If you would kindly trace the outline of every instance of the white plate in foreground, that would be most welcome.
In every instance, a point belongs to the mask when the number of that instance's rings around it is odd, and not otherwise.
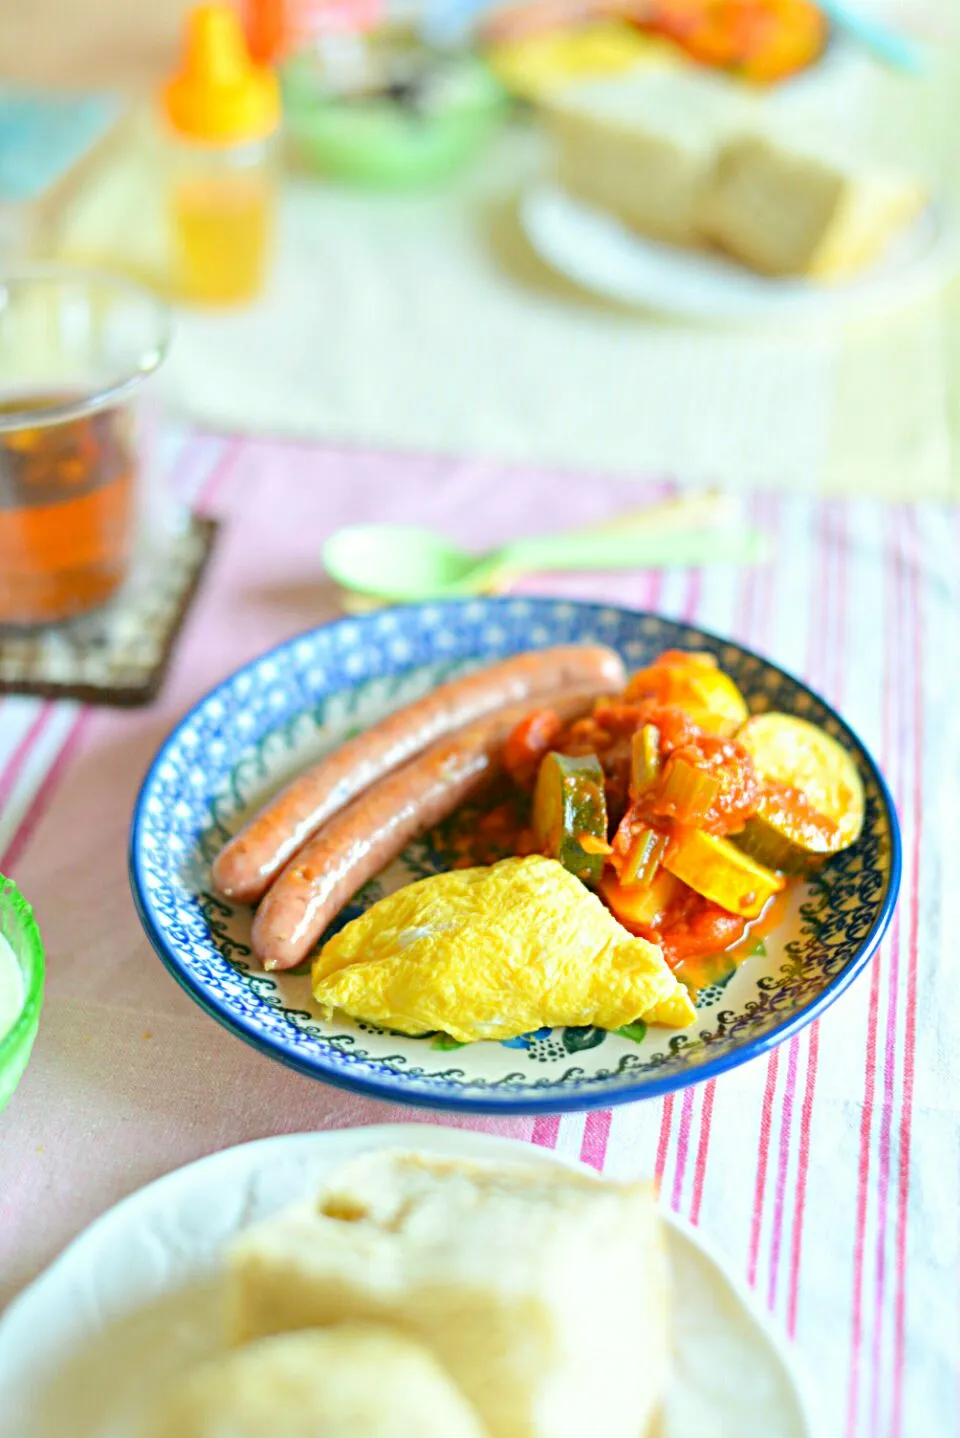
[[[521,198],[520,217],[528,239],[544,261],[576,284],[613,300],[687,318],[719,322],[797,322],[875,312],[919,298],[945,281],[960,258],[955,228],[939,205],[930,203],[904,232],[896,237],[875,265],[857,279],[834,284],[763,276],[720,254],[685,249],[642,237],[612,216],[573,198],[557,185],[545,182],[529,188]]]
[[[220,1323],[219,1256],[225,1243],[248,1224],[316,1191],[331,1168],[359,1151],[386,1146],[412,1147],[459,1156],[561,1163],[554,1153],[490,1135],[406,1124],[278,1137],[247,1144],[203,1159],[157,1181],[122,1202],[95,1223],[10,1307],[0,1323],[0,1408],[7,1433],[30,1438],[131,1438],[155,1391],[190,1364],[216,1350]],[[766,1438],[813,1438],[814,1431],[786,1345],[748,1295],[724,1271],[696,1231],[668,1216],[670,1248],[675,1277],[678,1363],[661,1438],[738,1438],[758,1432]],[[642,1381],[643,1354],[638,1354],[638,1381]]]

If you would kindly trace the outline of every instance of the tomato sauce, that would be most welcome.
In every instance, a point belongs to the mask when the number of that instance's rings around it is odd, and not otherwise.
[[[763,816],[812,852],[828,852],[835,846],[839,827],[829,816],[816,810],[802,791],[768,779],[764,784],[759,809]]]
[[[747,959],[764,955],[766,951],[765,940],[784,920],[789,903],[791,888],[788,884],[788,888],[772,897],[758,918],[744,925],[742,936],[729,947],[698,953],[691,952],[671,963],[674,973],[691,990],[694,997],[702,989],[725,979]]]
[[[558,715],[551,709],[542,709],[534,711],[516,725],[505,743],[503,754],[503,764],[507,773],[523,788],[531,788],[534,782],[539,765],[545,754],[555,747],[563,732],[563,725]]]

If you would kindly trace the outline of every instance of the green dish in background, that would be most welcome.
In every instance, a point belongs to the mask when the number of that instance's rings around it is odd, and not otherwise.
[[[296,157],[305,168],[330,178],[383,188],[411,188],[439,182],[452,175],[475,155],[509,108],[509,98],[482,62],[469,56],[457,58],[445,96],[439,97],[436,106],[404,102],[387,94],[338,98],[319,89],[313,67],[308,59],[296,57],[284,66],[282,77],[285,127]]]
[[[0,1037],[0,1113],[4,1109],[17,1086],[27,1065],[38,1030],[43,996],[45,965],[42,941],[32,909],[11,880],[0,875],[0,934],[9,946],[19,966],[22,985],[22,1001],[20,1012],[7,1032]]]

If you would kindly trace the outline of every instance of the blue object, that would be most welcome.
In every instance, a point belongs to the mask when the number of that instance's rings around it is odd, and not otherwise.
[[[895,68],[914,75],[923,75],[928,69],[927,54],[920,44],[881,21],[847,5],[843,0],[818,0],[819,7],[834,26],[845,32],[881,60]]]
[[[494,8],[491,0],[429,0],[421,13],[419,28],[421,36],[425,43],[441,48],[462,46],[468,43],[478,16]]]
[[[130,879],[139,916],[158,955],[184,989],[220,1023],[264,1053],[312,1077],[388,1100],[450,1110],[518,1114],[590,1109],[660,1095],[715,1076],[771,1050],[822,1013],[867,965],[889,923],[900,884],[900,836],[892,799],[870,755],[829,705],[797,680],[749,650],[689,625],[616,607],[510,597],[412,606],[341,621],[294,638],[234,673],[196,706],[164,742],[145,779],[135,807],[130,842]],[[752,708],[783,710],[821,725],[854,755],[866,789],[866,821],[858,844],[836,856],[794,896],[791,912],[766,939],[767,952],[744,961],[725,985],[703,995],[696,1026],[683,1033],[651,1025],[639,1039],[596,1029],[559,1029],[526,1037],[523,1049],[492,1042],[449,1051],[338,1016],[328,1023],[312,1007],[308,975],[263,974],[251,956],[249,912],[227,904],[209,892],[209,863],[249,811],[288,774],[349,732],[423,693],[456,670],[525,650],[573,642],[603,642],[619,650],[630,667],[640,667],[668,647],[708,651],[739,684]],[[400,860],[410,880],[445,867],[446,855],[421,839]],[[354,901],[369,903],[382,891],[376,884]]]
[[[121,114],[121,103],[116,97],[100,94],[72,96],[26,90],[0,88],[0,201],[29,202],[49,191],[107,134]]]

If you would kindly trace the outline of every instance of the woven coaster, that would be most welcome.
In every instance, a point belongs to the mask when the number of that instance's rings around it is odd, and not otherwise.
[[[37,631],[0,631],[0,692],[56,698],[72,698],[95,704],[129,706],[147,703],[155,697],[162,683],[178,635],[200,583],[219,528],[215,521],[191,515],[182,529],[165,540],[162,550],[144,558],[129,585],[108,606],[65,625]]]

